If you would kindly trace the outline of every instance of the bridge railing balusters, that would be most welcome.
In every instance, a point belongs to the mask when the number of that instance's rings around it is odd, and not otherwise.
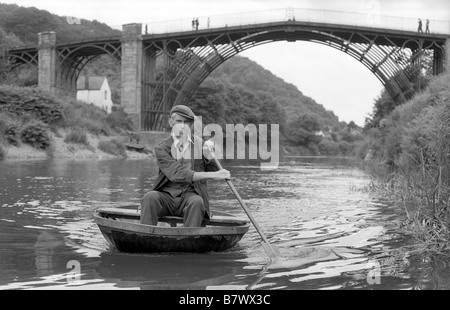
[[[146,27],[148,34],[159,34],[201,30],[218,28],[244,26],[250,24],[263,24],[277,22],[283,22],[293,17],[297,22],[335,24],[340,25],[378,28],[416,32],[418,29],[418,19],[414,18],[371,14],[370,12],[351,12],[298,8],[285,8],[262,11],[246,12],[235,14],[228,14],[196,17],[199,21],[198,29],[191,24],[193,19],[185,19],[153,22],[145,24],[143,28],[143,35]],[[441,20],[430,20],[430,32],[438,34],[450,34],[450,22]],[[423,30],[425,33],[426,17],[422,18],[423,26]]]

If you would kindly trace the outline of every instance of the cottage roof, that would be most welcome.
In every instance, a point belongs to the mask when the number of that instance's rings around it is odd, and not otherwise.
[[[90,76],[92,77],[86,76],[82,76],[78,78],[77,83],[77,90],[100,90],[103,83],[106,78],[107,77],[101,76]]]

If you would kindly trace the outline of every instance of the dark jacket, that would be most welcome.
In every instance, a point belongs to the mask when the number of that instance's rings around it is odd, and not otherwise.
[[[154,151],[159,169],[158,175],[152,189],[156,191],[161,190],[166,185],[169,180],[175,183],[180,182],[191,184],[193,184],[196,193],[202,197],[203,199],[208,218],[211,218],[210,211],[209,198],[207,190],[207,184],[206,180],[193,182],[193,178],[194,172],[202,172],[215,171],[219,170],[213,161],[209,162],[202,154],[202,148],[203,144],[201,139],[195,136],[193,140],[194,142],[191,146],[191,165],[191,169],[187,168],[173,157],[172,158],[171,150],[174,139],[171,136],[159,143],[154,149]],[[194,152],[197,158],[199,159],[194,159]]]

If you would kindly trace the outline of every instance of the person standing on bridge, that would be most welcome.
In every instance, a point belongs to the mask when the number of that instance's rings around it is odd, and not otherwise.
[[[197,17],[195,20],[196,31],[197,30],[198,30],[199,25],[199,21]]]
[[[429,24],[430,22],[428,18],[426,21],[426,31],[424,32],[429,33],[430,33],[429,26]]]
[[[422,26],[422,21],[419,17],[418,22],[418,33],[423,33]]]
[[[157,225],[158,217],[171,215],[183,217],[185,227],[200,227],[203,221],[211,217],[210,213],[206,181],[210,179],[217,180],[230,179],[230,172],[224,169],[219,170],[213,160],[212,152],[214,148],[214,144],[208,141],[203,144],[202,138],[192,135],[193,126],[196,116],[189,107],[182,105],[176,105],[171,110],[169,118],[169,124],[172,129],[171,135],[156,146],[154,151],[159,171],[153,187],[143,198],[141,202],[141,210],[140,223],[150,225]]]

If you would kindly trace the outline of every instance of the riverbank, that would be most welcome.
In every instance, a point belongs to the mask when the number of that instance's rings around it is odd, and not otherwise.
[[[126,136],[114,136],[96,135],[86,132],[87,144],[75,143],[67,143],[65,140],[69,132],[63,129],[59,129],[55,132],[49,132],[50,146],[45,150],[38,149],[23,143],[17,146],[11,145],[3,145],[3,160],[34,160],[54,158],[75,159],[95,159],[99,160],[119,158],[138,159],[152,158],[153,154],[150,146],[142,145],[143,151],[134,151],[126,148],[127,143],[132,141]],[[113,140],[118,141],[123,144],[124,150],[121,154],[112,154],[104,151],[98,147],[102,142],[107,143]]]
[[[130,119],[122,110],[118,109],[109,113],[95,106],[67,97],[56,97],[35,87],[21,87],[0,85],[0,160],[4,159],[23,160],[30,159],[69,158],[108,159],[120,157],[125,158],[147,158],[152,155],[153,143],[148,139],[139,139],[141,143],[135,139],[137,134],[133,134],[134,125]],[[151,144],[146,144],[149,140]]]

